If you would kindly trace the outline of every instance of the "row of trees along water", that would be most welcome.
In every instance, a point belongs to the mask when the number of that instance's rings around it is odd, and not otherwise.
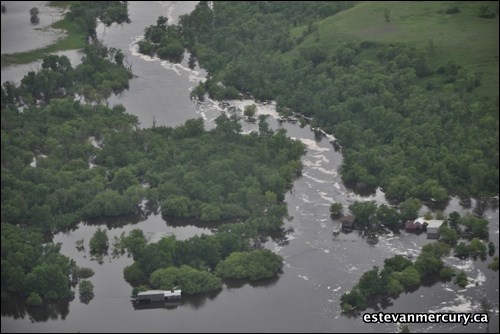
[[[132,283],[149,283],[156,287],[171,286],[164,280],[171,275],[174,283],[192,293],[220,287],[220,278],[211,276],[213,271],[220,277],[257,279],[272,276],[281,270],[282,262],[280,257],[268,251],[258,250],[262,238],[272,232],[280,231],[287,207],[283,204],[284,194],[301,168],[300,157],[304,152],[304,144],[288,139],[284,130],[272,131],[263,116],[259,118],[258,131],[242,136],[238,117],[222,115],[216,119],[216,129],[205,132],[202,119],[194,119],[177,128],[159,127],[139,130],[137,117],[126,113],[122,105],[107,107],[107,97],[125,90],[132,75],[122,52],[89,39],[81,64],[73,68],[66,56],[44,56],[41,71],[28,73],[18,86],[10,82],[3,84],[1,93],[2,169],[2,300],[12,295],[20,295],[34,302],[72,297],[71,283],[79,278],[75,263],[59,253],[59,245],[42,244],[42,235],[74,228],[78,222],[100,217],[109,217],[141,212],[140,203],[144,200],[161,209],[164,215],[185,218],[196,218],[203,222],[223,220],[227,222],[214,237],[199,237],[186,241],[176,241],[171,238],[131,251],[137,261],[131,268],[137,268],[134,280],[130,278],[131,269],[126,269],[125,276]],[[98,255],[105,251],[107,238],[98,236],[91,240],[91,251]],[[81,290],[82,299],[89,299],[91,285],[85,283]]]
[[[452,62],[431,66],[428,60],[430,52],[403,44],[384,44],[366,41],[338,42],[338,46],[327,52],[319,46],[301,47],[304,37],[317,34],[317,38],[335,39],[335,31],[330,32],[331,36],[319,36],[317,27],[318,20],[353,6],[352,2],[323,2],[290,4],[275,2],[213,2],[213,9],[208,2],[201,1],[190,15],[181,16],[178,25],[167,25],[167,19],[161,16],[156,24],[145,29],[145,40],[139,43],[140,52],[175,61],[182,60],[182,46],[187,47],[192,54],[191,65],[195,57],[209,73],[209,79],[194,90],[193,95],[201,99],[206,91],[216,99],[239,98],[239,92],[248,92],[260,100],[277,100],[277,110],[285,115],[294,112],[313,117],[313,124],[335,134],[343,148],[342,180],[356,189],[372,191],[380,185],[388,198],[400,201],[413,197],[425,200],[445,201],[451,193],[466,196],[494,195],[498,193],[499,174],[498,137],[498,95],[483,96],[475,92],[481,84],[481,77]],[[290,32],[297,26],[307,26],[302,35],[295,36]]]

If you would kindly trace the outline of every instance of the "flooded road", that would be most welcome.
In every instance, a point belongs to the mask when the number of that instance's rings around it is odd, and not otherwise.
[[[356,200],[374,200],[380,203],[385,201],[382,191],[368,197],[362,197],[345,188],[340,178],[341,154],[335,151],[327,138],[319,135],[308,127],[301,128],[297,123],[279,122],[272,103],[258,103],[258,113],[270,115],[268,121],[274,129],[285,128],[289,136],[302,141],[308,148],[303,160],[303,176],[295,181],[291,192],[287,193],[285,198],[290,218],[284,226],[293,230],[282,243],[269,241],[266,245],[285,258],[284,272],[277,279],[253,285],[246,284],[239,286],[227,285],[215,295],[184,299],[178,308],[135,310],[129,300],[131,288],[124,280],[122,269],[133,261],[125,256],[115,259],[106,256],[102,264],[89,260],[88,241],[99,225],[81,224],[74,232],[57,234],[53,241],[62,243],[62,252],[75,260],[79,266],[92,267],[97,273],[90,279],[94,285],[95,298],[87,305],[75,299],[44,317],[37,317],[37,310],[20,308],[9,313],[2,308],[2,332],[56,332],[71,331],[94,332],[163,332],[167,331],[236,332],[246,331],[255,332],[397,332],[397,324],[364,324],[361,318],[349,318],[341,315],[339,297],[354,285],[364,271],[376,266],[381,267],[385,258],[398,254],[417,256],[422,245],[428,242],[425,234],[417,235],[405,233],[381,235],[375,243],[370,243],[357,232],[335,236],[331,232],[340,222],[330,219],[329,206],[333,200],[342,203],[345,209]],[[106,45],[123,49],[136,77],[130,83],[130,89],[121,96],[111,99],[110,103],[122,103],[128,112],[138,116],[142,127],[150,127],[155,120],[157,125],[176,126],[193,117],[203,117],[207,129],[214,127],[213,120],[222,112],[229,112],[227,107],[210,100],[198,104],[189,99],[190,90],[206,75],[202,69],[189,70],[185,63],[176,65],[138,54],[136,43],[141,37],[146,26],[154,23],[159,15],[168,16],[170,24],[180,15],[191,12],[196,2],[128,2],[132,24],[99,29],[98,33]],[[485,262],[447,258],[447,263],[466,272],[471,284],[463,289],[452,283],[438,283],[431,287],[422,287],[413,293],[403,294],[383,312],[440,312],[451,311],[472,312],[481,310],[481,302],[486,298],[495,308],[489,331],[498,332],[498,273],[486,268],[491,258]],[[160,215],[152,215],[143,221],[109,222],[103,225],[111,237],[135,228],[142,228],[147,236],[155,237],[171,233],[181,240],[196,234],[211,233],[210,229],[164,221]],[[487,326],[473,325],[411,324],[411,332],[484,332]],[[490,223],[490,238],[498,248],[499,213],[497,198],[484,212]],[[472,211],[477,204],[474,200],[470,208],[462,208],[456,199],[452,199],[445,212],[458,211],[462,214]],[[240,111],[253,100],[227,102]],[[87,252],[77,252],[74,242],[84,238]],[[243,122],[244,131],[256,130],[256,124]]]

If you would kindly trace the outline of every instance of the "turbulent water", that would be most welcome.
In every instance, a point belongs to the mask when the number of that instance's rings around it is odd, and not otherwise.
[[[382,265],[385,258],[397,254],[417,256],[422,245],[428,242],[425,235],[387,233],[369,241],[356,232],[334,236],[331,232],[340,224],[329,217],[329,206],[332,201],[341,202],[345,207],[357,200],[372,200],[385,203],[384,194],[379,190],[371,196],[362,197],[346,189],[339,176],[342,155],[334,150],[327,137],[294,123],[278,121],[273,103],[257,103],[259,114],[270,114],[268,121],[273,128],[285,128],[289,136],[303,142],[307,147],[307,153],[302,159],[304,168],[302,177],[295,181],[291,192],[285,194],[290,218],[284,223],[291,231],[284,240],[267,242],[266,246],[281,254],[285,260],[284,272],[279,278],[253,285],[227,285],[217,294],[183,299],[182,304],[174,309],[135,310],[129,300],[131,288],[122,277],[122,268],[132,263],[132,259],[105,257],[102,264],[91,260],[87,251],[77,252],[75,241],[84,238],[87,243],[99,223],[81,223],[75,231],[54,236],[54,242],[62,242],[62,252],[75,259],[80,266],[92,267],[97,273],[90,279],[95,287],[95,297],[87,306],[77,299],[42,309],[27,309],[21,304],[2,309],[2,332],[95,331],[136,332],[194,331],[215,332],[250,331],[364,332],[397,331],[398,324],[364,324],[361,318],[350,318],[340,315],[339,297],[351,288],[365,270]],[[196,2],[128,2],[132,24],[99,29],[99,35],[106,44],[124,50],[136,76],[130,83],[130,90],[121,96],[112,99],[111,103],[122,103],[130,113],[137,115],[144,128],[153,124],[174,126],[194,117],[203,117],[207,129],[214,127],[213,120],[222,112],[241,112],[251,101],[228,101],[224,106],[210,100],[198,104],[189,99],[190,90],[206,75],[202,69],[189,70],[185,64],[174,64],[138,54],[137,46],[145,27],[155,22],[158,15],[168,16],[170,23],[175,22],[178,16],[191,11]],[[431,287],[423,287],[412,293],[404,294],[382,311],[387,312],[475,312],[481,310],[481,302],[486,299],[494,306],[489,331],[498,332],[498,273],[488,270],[486,262],[446,258],[447,263],[466,272],[470,283],[464,290],[451,283],[438,283]],[[165,222],[160,215],[152,214],[148,218],[132,217],[104,223],[111,237],[140,227],[153,241],[166,234],[175,234],[179,240],[196,234],[211,233],[210,229],[190,225],[186,222]],[[410,324],[412,332],[485,332],[486,325]],[[493,199],[484,212],[490,223],[490,235],[498,250],[498,199]],[[472,202],[469,208],[461,207],[457,199],[452,199],[445,211],[470,212],[481,203]],[[20,68],[8,68],[6,73],[12,73],[12,80],[19,80]],[[245,132],[257,130],[255,124],[243,122]]]

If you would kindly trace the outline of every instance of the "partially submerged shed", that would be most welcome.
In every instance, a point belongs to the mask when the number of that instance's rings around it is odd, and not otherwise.
[[[341,217],[341,222],[343,230],[344,229],[348,229],[350,230],[354,228],[355,221],[356,217],[352,215],[349,215]]]

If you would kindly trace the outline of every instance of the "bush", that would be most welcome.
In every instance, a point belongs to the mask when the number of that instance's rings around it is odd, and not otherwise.
[[[123,271],[124,275],[124,279],[130,284],[134,286],[136,286],[146,281],[146,277],[144,273],[139,266],[138,262],[134,262],[132,265],[125,267]]]
[[[95,273],[93,269],[92,268],[84,267],[80,267],[78,270],[78,277],[82,279],[88,278],[94,275]]]
[[[181,41],[175,40],[170,40],[168,44],[165,46],[162,45],[157,51],[158,56],[162,59],[164,59],[168,60],[172,62],[178,63],[182,61],[184,53],[184,48],[180,42]]]
[[[220,289],[222,285],[221,279],[205,271],[200,271],[185,265],[179,268],[175,267],[170,267],[163,269],[159,269],[153,272],[150,277],[150,283],[155,288],[166,290],[170,290],[178,287],[182,289],[183,293],[188,294],[194,294],[212,291]]]
[[[469,249],[469,255],[473,257],[480,257],[485,260],[487,252],[487,247],[482,241],[477,238],[473,238],[470,243],[468,247]]]
[[[440,232],[439,241],[441,241],[450,245],[456,245],[458,238],[458,234],[456,230],[449,227],[443,224],[440,228]]]
[[[282,257],[266,249],[260,249],[249,252],[234,252],[231,254],[223,261],[218,264],[215,271],[217,275],[223,278],[256,280],[273,277],[282,270],[283,262]]]
[[[384,267],[392,270],[396,272],[400,272],[404,270],[408,267],[412,265],[411,261],[405,257],[401,255],[396,255],[392,257],[384,260]]]
[[[488,245],[488,253],[491,257],[492,256],[495,254],[495,246],[493,242],[489,242]]]
[[[188,218],[194,215],[192,211],[193,209],[193,203],[188,197],[184,196],[175,195],[169,197],[164,201],[162,201],[161,206],[162,210],[162,214],[169,216],[177,217],[182,218]]]
[[[330,207],[330,213],[332,217],[337,218],[341,216],[343,212],[343,207],[341,203],[332,203]]]
[[[107,231],[100,228],[98,228],[95,232],[89,243],[91,255],[96,256],[101,256],[107,254],[108,248],[109,247],[108,240]]]
[[[80,301],[83,303],[88,304],[90,301],[94,296],[93,288],[94,288],[93,284],[91,282],[86,280],[82,280],[80,283],[79,288]]]
[[[255,115],[257,110],[257,106],[254,104],[250,105],[248,105],[244,107],[244,116],[248,118],[253,119]]]
[[[456,277],[454,282],[461,287],[464,288],[466,287],[468,283],[468,279],[464,271],[460,271],[462,272],[458,273]]]
[[[463,259],[468,257],[470,255],[469,248],[467,244],[463,242],[461,242],[455,247],[454,252],[455,257]]]
[[[408,266],[410,267],[405,268],[397,277],[399,281],[403,286],[406,290],[410,290],[419,286],[421,282],[421,275],[418,270],[414,267],[412,266]]]
[[[494,260],[488,265],[488,268],[492,270],[497,271],[499,270],[499,258],[500,257],[496,256],[492,259]]]
[[[58,293],[53,290],[49,290],[44,296],[44,299],[51,301],[59,299]]]
[[[439,274],[440,278],[444,281],[448,281],[452,279],[455,274],[454,270],[451,268],[447,266],[445,266],[440,272]]]
[[[138,41],[139,51],[142,54],[153,56],[156,50],[156,46],[152,43],[148,41],[144,40],[139,42]]]
[[[28,298],[27,297],[26,303],[31,306],[38,306],[42,305],[43,301],[39,294],[35,292],[32,292]]]
[[[341,308],[344,313],[352,313],[352,312],[366,309],[367,305],[367,301],[364,295],[356,289],[354,289],[345,293],[341,296]]]
[[[221,209],[217,206],[211,204],[205,203],[201,205],[201,215],[200,219],[203,221],[216,221],[220,220],[221,216]]]

